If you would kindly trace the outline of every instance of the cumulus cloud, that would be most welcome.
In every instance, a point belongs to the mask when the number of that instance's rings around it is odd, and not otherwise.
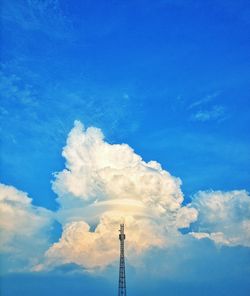
[[[132,148],[125,144],[110,144],[105,141],[102,133],[99,129],[91,127],[85,130],[82,124],[77,121],[67,140],[67,144],[62,151],[66,161],[66,169],[56,174],[56,178],[53,184],[53,189],[58,195],[58,201],[61,207],[57,214],[58,218],[63,225],[63,233],[61,239],[50,248],[47,253],[48,262],[60,262],[67,263],[71,262],[92,268],[105,266],[117,259],[117,231],[123,218],[126,225],[128,254],[139,254],[148,250],[153,247],[165,247],[175,243],[179,235],[178,228],[187,227],[197,218],[197,211],[192,208],[182,206],[183,196],[180,187],[181,183],[180,179],[174,177],[162,168],[160,164],[154,161],[144,162],[141,157],[134,152]],[[90,230],[94,224],[95,231]]]
[[[77,200],[85,204],[96,202],[103,200],[117,200],[124,199],[139,200],[156,211],[160,214],[164,214],[167,208],[174,211],[179,208],[184,198],[180,189],[181,181],[162,169],[159,163],[152,161],[147,163],[142,160],[140,156],[135,153],[132,148],[125,144],[117,145],[111,145],[104,141],[104,137],[101,131],[96,128],[88,128],[85,132],[81,122],[76,122],[74,127],[68,137],[67,144],[63,151],[63,155],[66,160],[66,169],[56,175],[56,180],[52,187],[59,196],[59,201],[62,206],[67,207],[68,203],[75,202],[71,199]]]
[[[92,269],[97,267],[102,268],[117,260],[119,256],[118,226],[121,221],[120,214],[108,213],[101,217],[100,222],[94,232],[90,231],[90,227],[86,222],[82,221],[72,222],[65,225],[62,236],[59,242],[54,244],[48,251],[46,255],[48,259],[47,264],[52,265],[65,264],[74,262],[88,269]],[[130,216],[125,218],[127,236],[126,243],[127,246],[126,251],[131,264],[134,264],[137,256],[147,250],[148,250],[149,246],[153,247],[162,247],[165,243],[165,239],[163,235],[162,227],[158,226],[147,219],[136,219]]]
[[[13,261],[16,271],[19,261],[20,265],[20,269],[27,269],[36,264],[49,244],[49,232],[52,221],[52,217],[51,212],[43,208],[32,206],[32,199],[28,197],[26,193],[22,192],[11,186],[0,184],[0,231],[1,245],[0,250],[2,254],[4,254],[2,262],[7,264],[7,268],[11,270]]]
[[[7,254],[8,266],[13,262],[13,269],[17,270],[18,261],[20,267],[36,271],[58,267],[66,264],[76,264],[87,270],[102,269],[118,260],[119,251],[118,229],[121,222],[125,222],[126,236],[126,252],[127,260],[133,265],[141,265],[140,259],[157,250],[161,250],[165,253],[175,249],[184,250],[193,240],[197,245],[204,237],[219,245],[250,247],[250,196],[245,190],[224,192],[220,191],[201,191],[197,193],[190,204],[183,205],[184,198],[181,189],[181,181],[162,168],[160,164],[155,161],[145,162],[128,144],[109,144],[105,140],[101,130],[91,127],[87,129],[77,120],[68,137],[67,142],[62,154],[65,159],[65,169],[55,174],[52,187],[58,197],[59,208],[57,212],[51,212],[43,208],[33,206],[32,201],[27,195],[11,186],[0,185],[0,201],[2,253]],[[49,238],[54,218],[62,224],[62,234],[58,241],[52,243]],[[183,235],[182,228],[186,228],[184,232],[190,235]]]
[[[232,246],[240,245],[243,246],[250,247],[250,195],[244,190],[237,190],[228,192],[216,191],[201,191],[196,194],[192,203],[192,205],[199,213],[198,219],[194,226],[195,231],[191,234],[198,239],[209,238],[218,244]]]

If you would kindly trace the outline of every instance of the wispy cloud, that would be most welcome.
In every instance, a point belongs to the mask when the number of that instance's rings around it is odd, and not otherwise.
[[[215,101],[219,96],[221,92],[217,91],[210,94],[209,94],[198,100],[196,100],[189,105],[187,109],[191,111],[191,114],[190,119],[193,121],[205,122],[210,121],[222,121],[227,118],[226,109],[224,105],[218,104],[217,99],[215,103]]]
[[[12,1],[3,1],[2,7],[1,11],[4,24],[14,23],[18,26],[24,30],[35,31],[40,31],[47,35],[62,39],[68,38],[70,36],[69,31],[70,33],[71,24],[65,15],[62,11],[60,7],[59,1],[54,0],[38,1],[23,0],[23,1],[14,0]]]
[[[217,91],[216,92],[209,94],[200,99],[195,101],[189,105],[188,109],[191,109],[199,107],[208,103],[220,95],[220,93],[221,92]]]
[[[220,105],[215,105],[210,108],[211,109],[203,110],[199,110],[191,115],[191,119],[194,121],[206,122],[207,121],[221,121],[227,118],[226,117],[225,107],[224,107]]]
[[[25,106],[37,106],[38,102],[31,85],[25,83],[24,84],[22,80],[18,75],[14,74],[6,74],[6,72],[2,71],[0,71],[0,91],[1,95],[0,96],[2,99],[4,103],[4,105],[19,104]]]

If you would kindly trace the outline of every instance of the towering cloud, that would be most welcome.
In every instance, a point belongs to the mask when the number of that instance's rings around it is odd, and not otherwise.
[[[179,236],[178,227],[186,227],[197,218],[197,212],[194,208],[182,207],[183,197],[180,187],[181,181],[162,169],[159,163],[152,161],[147,163],[126,144],[112,145],[104,141],[104,137],[101,131],[95,128],[84,129],[83,125],[79,122],[75,122],[75,126],[70,133],[63,154],[66,160],[66,169],[56,175],[56,179],[53,185],[53,189],[58,195],[58,201],[61,207],[58,213],[58,218],[64,226],[61,239],[50,248],[47,253],[48,263],[53,264],[61,262],[67,263],[72,262],[92,268],[105,266],[117,259],[117,230],[122,219],[125,220],[126,225],[128,253],[133,254],[139,254],[153,247],[159,247],[164,248],[174,243]],[[91,231],[91,225],[95,230]]]
[[[66,169],[57,174],[53,187],[55,191],[59,196],[59,201],[62,207],[72,207],[75,203],[87,205],[94,202],[126,199],[139,201],[154,210],[157,215],[163,215],[168,211],[174,211],[180,208],[183,197],[180,188],[180,180],[172,176],[166,171],[161,168],[160,164],[154,161],[146,163],[127,144],[115,145],[111,145],[104,141],[102,132],[96,128],[89,128],[85,131],[81,122],[75,122],[75,126],[70,133],[67,142],[67,144],[63,151],[63,155],[66,160]]]

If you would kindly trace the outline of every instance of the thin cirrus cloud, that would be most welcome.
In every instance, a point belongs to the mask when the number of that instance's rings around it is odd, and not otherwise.
[[[62,39],[69,38],[70,36],[71,23],[69,21],[62,11],[58,2],[54,0],[36,1],[21,1],[14,0],[10,3],[9,1],[3,1],[2,8],[2,18],[3,22],[8,24],[13,23],[19,27],[26,31],[39,31],[52,37]],[[54,30],[49,30],[52,26]]]
[[[188,108],[189,109],[193,109],[204,105],[209,103],[219,96],[220,94],[220,92],[218,91],[215,92],[210,94],[208,94],[202,98],[193,102]]]
[[[215,105],[210,108],[211,109],[199,110],[193,114],[192,114],[191,118],[193,121],[197,121],[204,122],[213,120],[217,121],[221,121],[225,119],[226,118],[225,109],[223,106],[219,105]]]
[[[210,121],[221,121],[227,118],[226,109],[223,105],[214,102],[215,98],[217,101],[219,96],[220,96],[221,92],[217,91],[215,92],[207,95],[200,99],[193,102],[188,108],[188,110],[192,110],[191,117],[189,118],[193,121],[205,122]]]
[[[58,197],[59,209],[56,213],[42,208],[33,206],[32,201],[26,194],[10,186],[1,185],[1,215],[2,219],[1,230],[4,247],[3,251],[7,256],[6,262],[21,262],[29,270],[38,271],[50,269],[66,264],[74,263],[88,270],[102,269],[114,263],[118,258],[117,237],[117,230],[121,221],[125,221],[127,237],[127,256],[130,265],[140,265],[140,257],[145,257],[147,253],[154,249],[165,251],[177,247],[185,249],[185,240],[193,239],[198,242],[203,238],[211,239],[217,245],[250,247],[249,229],[250,223],[250,198],[248,193],[244,190],[225,192],[218,191],[198,192],[189,205],[183,205],[184,198],[181,189],[181,181],[163,169],[160,164],[154,161],[146,162],[126,144],[110,144],[106,142],[100,129],[92,127],[85,129],[80,121],[76,121],[74,126],[69,135],[62,154],[66,161],[64,170],[55,174],[55,179],[52,186]],[[49,238],[54,220],[60,221],[62,228],[62,234],[58,241],[51,242]],[[30,255],[29,248],[36,249],[36,255]],[[186,235],[182,234],[181,228],[187,228]],[[18,269],[13,263],[12,270]]]

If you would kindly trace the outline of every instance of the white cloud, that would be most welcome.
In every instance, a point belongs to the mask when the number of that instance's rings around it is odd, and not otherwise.
[[[191,233],[193,236],[199,239],[208,238],[218,244],[232,246],[240,245],[250,247],[250,195],[244,190],[224,192],[220,191],[201,191],[197,193],[192,203],[192,205],[199,213],[198,219],[195,226],[195,232]]]
[[[7,268],[11,270],[13,261],[14,263],[14,269],[27,269],[38,262],[49,244],[49,233],[52,220],[51,212],[43,208],[36,207],[31,204],[32,200],[24,192],[20,191],[13,187],[0,184],[0,230],[1,244],[0,251],[4,254],[3,261],[6,261]],[[21,262],[20,267],[17,267],[20,262]]]
[[[140,254],[154,247],[167,247],[175,243],[180,235],[178,227],[188,227],[191,222],[195,221],[197,214],[196,210],[186,207],[182,207],[183,197],[180,187],[181,181],[162,169],[159,163],[152,161],[147,163],[126,144],[112,145],[104,141],[104,136],[100,130],[92,127],[85,130],[81,122],[75,122],[75,126],[70,133],[63,151],[63,155],[66,160],[66,169],[56,175],[56,179],[53,184],[54,191],[58,194],[58,201],[61,207],[56,215],[64,227],[63,233],[59,242],[54,244],[47,252],[48,264],[56,264],[73,262],[89,268],[102,267],[111,263],[116,260],[118,247],[117,232],[120,223],[123,218],[126,225],[128,254]],[[97,225],[94,232],[90,231],[90,227],[87,223],[91,225]]]
[[[65,225],[64,227],[62,236],[59,242],[54,244],[47,252],[47,265],[50,266],[70,263],[74,262],[90,270],[97,267],[102,268],[117,260],[119,257],[118,226],[121,221],[121,216],[117,213],[107,213],[102,216],[99,223],[94,232],[90,231],[90,227],[86,222],[82,221],[72,222]],[[132,265],[137,260],[137,256],[148,250],[152,247],[157,247],[161,248],[165,245],[166,241],[163,235],[163,230],[162,226],[158,225],[154,222],[147,219],[137,219],[131,216],[127,216],[124,219],[126,226],[126,253]]]
[[[198,213],[196,209],[188,206],[187,207],[183,207],[177,212],[176,221],[176,226],[179,228],[185,228],[189,227],[190,223],[195,222],[197,219]]]
[[[228,192],[216,191],[202,191],[197,193],[189,205],[183,206],[183,195],[180,188],[182,182],[168,173],[155,161],[146,162],[126,144],[110,144],[105,141],[101,130],[92,127],[85,130],[81,122],[75,122],[75,126],[69,134],[66,145],[63,150],[63,155],[66,160],[66,169],[56,174],[53,183],[53,189],[58,195],[59,210],[53,213],[43,208],[33,206],[32,201],[26,194],[10,186],[0,185],[0,201],[2,253],[6,254],[6,264],[9,270],[29,270],[38,271],[46,269],[52,269],[63,264],[75,263],[89,270],[104,268],[117,260],[119,253],[118,229],[121,222],[125,222],[126,232],[126,251],[127,259],[131,264],[140,265],[147,254],[156,249],[162,249],[167,252],[176,248],[184,250],[193,235],[197,242],[202,239],[207,238],[219,245],[234,246],[238,245],[250,247],[250,196],[245,190]],[[49,234],[54,217],[62,224],[63,229],[61,237],[56,243],[50,245]],[[179,229],[191,227],[192,231],[188,236],[182,235]]]
[[[160,164],[154,161],[145,162],[127,144],[115,145],[109,144],[103,140],[103,135],[99,129],[93,128],[88,128],[85,132],[80,122],[76,122],[75,126],[70,133],[67,142],[67,144],[63,151],[63,155],[66,159],[66,169],[56,175],[56,179],[53,185],[53,189],[59,196],[58,200],[63,209],[87,205],[102,201],[117,201],[124,200],[139,201],[153,212],[160,216],[165,214],[168,211],[175,211],[179,209],[183,200],[183,196],[180,187],[181,183],[180,179],[173,177],[166,171],[161,168]]]

